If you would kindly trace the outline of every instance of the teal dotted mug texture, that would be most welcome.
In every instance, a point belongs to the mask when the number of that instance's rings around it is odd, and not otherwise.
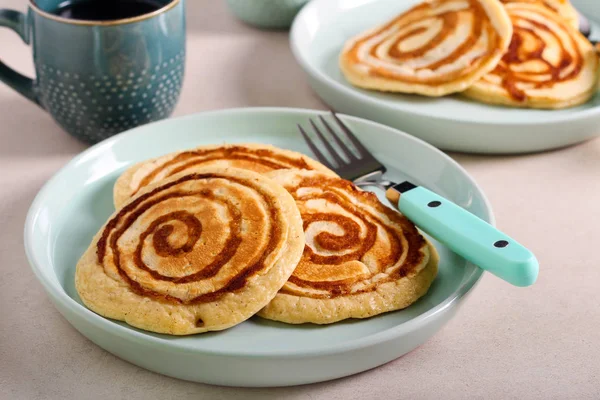
[[[95,143],[122,131],[169,116],[172,112],[179,97],[183,80],[185,60],[185,17],[183,0],[159,0],[163,7],[153,12],[132,18],[109,21],[88,21],[62,18],[51,13],[65,0],[30,0],[28,11],[24,14],[13,10],[0,10],[0,25],[12,29],[27,43],[32,45],[36,79],[27,78],[0,62],[0,79],[5,83],[47,111],[66,132],[88,143]]]

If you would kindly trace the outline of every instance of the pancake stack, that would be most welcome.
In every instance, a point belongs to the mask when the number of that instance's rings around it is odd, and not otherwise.
[[[389,92],[412,93],[436,97],[458,92],[482,102],[509,106],[553,109],[570,107],[587,102],[596,93],[598,77],[598,56],[592,44],[579,33],[577,12],[567,0],[427,0],[388,22],[349,40],[343,48],[340,58],[340,69],[351,84],[363,88]]]
[[[204,147],[171,154],[134,165],[117,180],[114,190],[116,210],[94,238],[76,267],[75,286],[84,304],[94,312],[144,330],[175,335],[184,335],[221,330],[234,326],[257,314],[265,318],[291,323],[330,323],[349,318],[363,318],[407,307],[426,293],[437,273],[437,253],[432,246],[404,216],[380,203],[374,195],[360,190],[319,163],[301,154],[265,145],[242,144]]]

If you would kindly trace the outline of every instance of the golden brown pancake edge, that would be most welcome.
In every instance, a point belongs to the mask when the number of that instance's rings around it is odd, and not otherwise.
[[[180,173],[193,168],[198,168],[215,163],[220,167],[234,167],[246,169],[261,173],[280,168],[293,168],[319,170],[334,175],[336,174],[320,163],[300,153],[265,144],[237,143],[233,144],[209,145],[171,153],[135,164],[127,169],[116,181],[113,192],[115,207],[119,208],[126,200],[137,193],[142,187],[168,177],[173,174]]]

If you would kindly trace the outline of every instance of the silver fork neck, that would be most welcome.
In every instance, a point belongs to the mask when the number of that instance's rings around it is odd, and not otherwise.
[[[377,187],[385,191],[394,185],[394,183],[388,180],[383,178],[383,171],[375,171],[354,180],[354,184],[360,188],[367,187]]]

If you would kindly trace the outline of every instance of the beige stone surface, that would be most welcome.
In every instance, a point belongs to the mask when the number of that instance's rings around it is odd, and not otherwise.
[[[429,342],[404,357],[374,370],[336,381],[300,387],[269,389],[224,388],[186,382],[148,372],[121,360],[92,344],[63,319],[37,282],[24,256],[22,233],[26,212],[33,198],[45,181],[85,146],[63,133],[45,113],[0,83],[0,287],[0,399],[212,399],[396,399],[600,399],[600,253],[595,253],[600,247],[600,139],[549,153],[510,157],[488,157],[452,154],[477,180],[491,199],[499,225],[538,254],[542,269],[536,286],[526,289],[514,288],[487,274],[454,319]],[[286,33],[257,31],[242,25],[228,15],[221,0],[192,0],[188,2],[188,60],[184,91],[174,115],[228,107],[277,105],[295,107],[325,108],[313,94],[290,53]],[[4,29],[0,30],[0,58],[23,71],[32,73],[30,50],[13,34]],[[1,0],[0,6],[25,10],[25,0]]]

